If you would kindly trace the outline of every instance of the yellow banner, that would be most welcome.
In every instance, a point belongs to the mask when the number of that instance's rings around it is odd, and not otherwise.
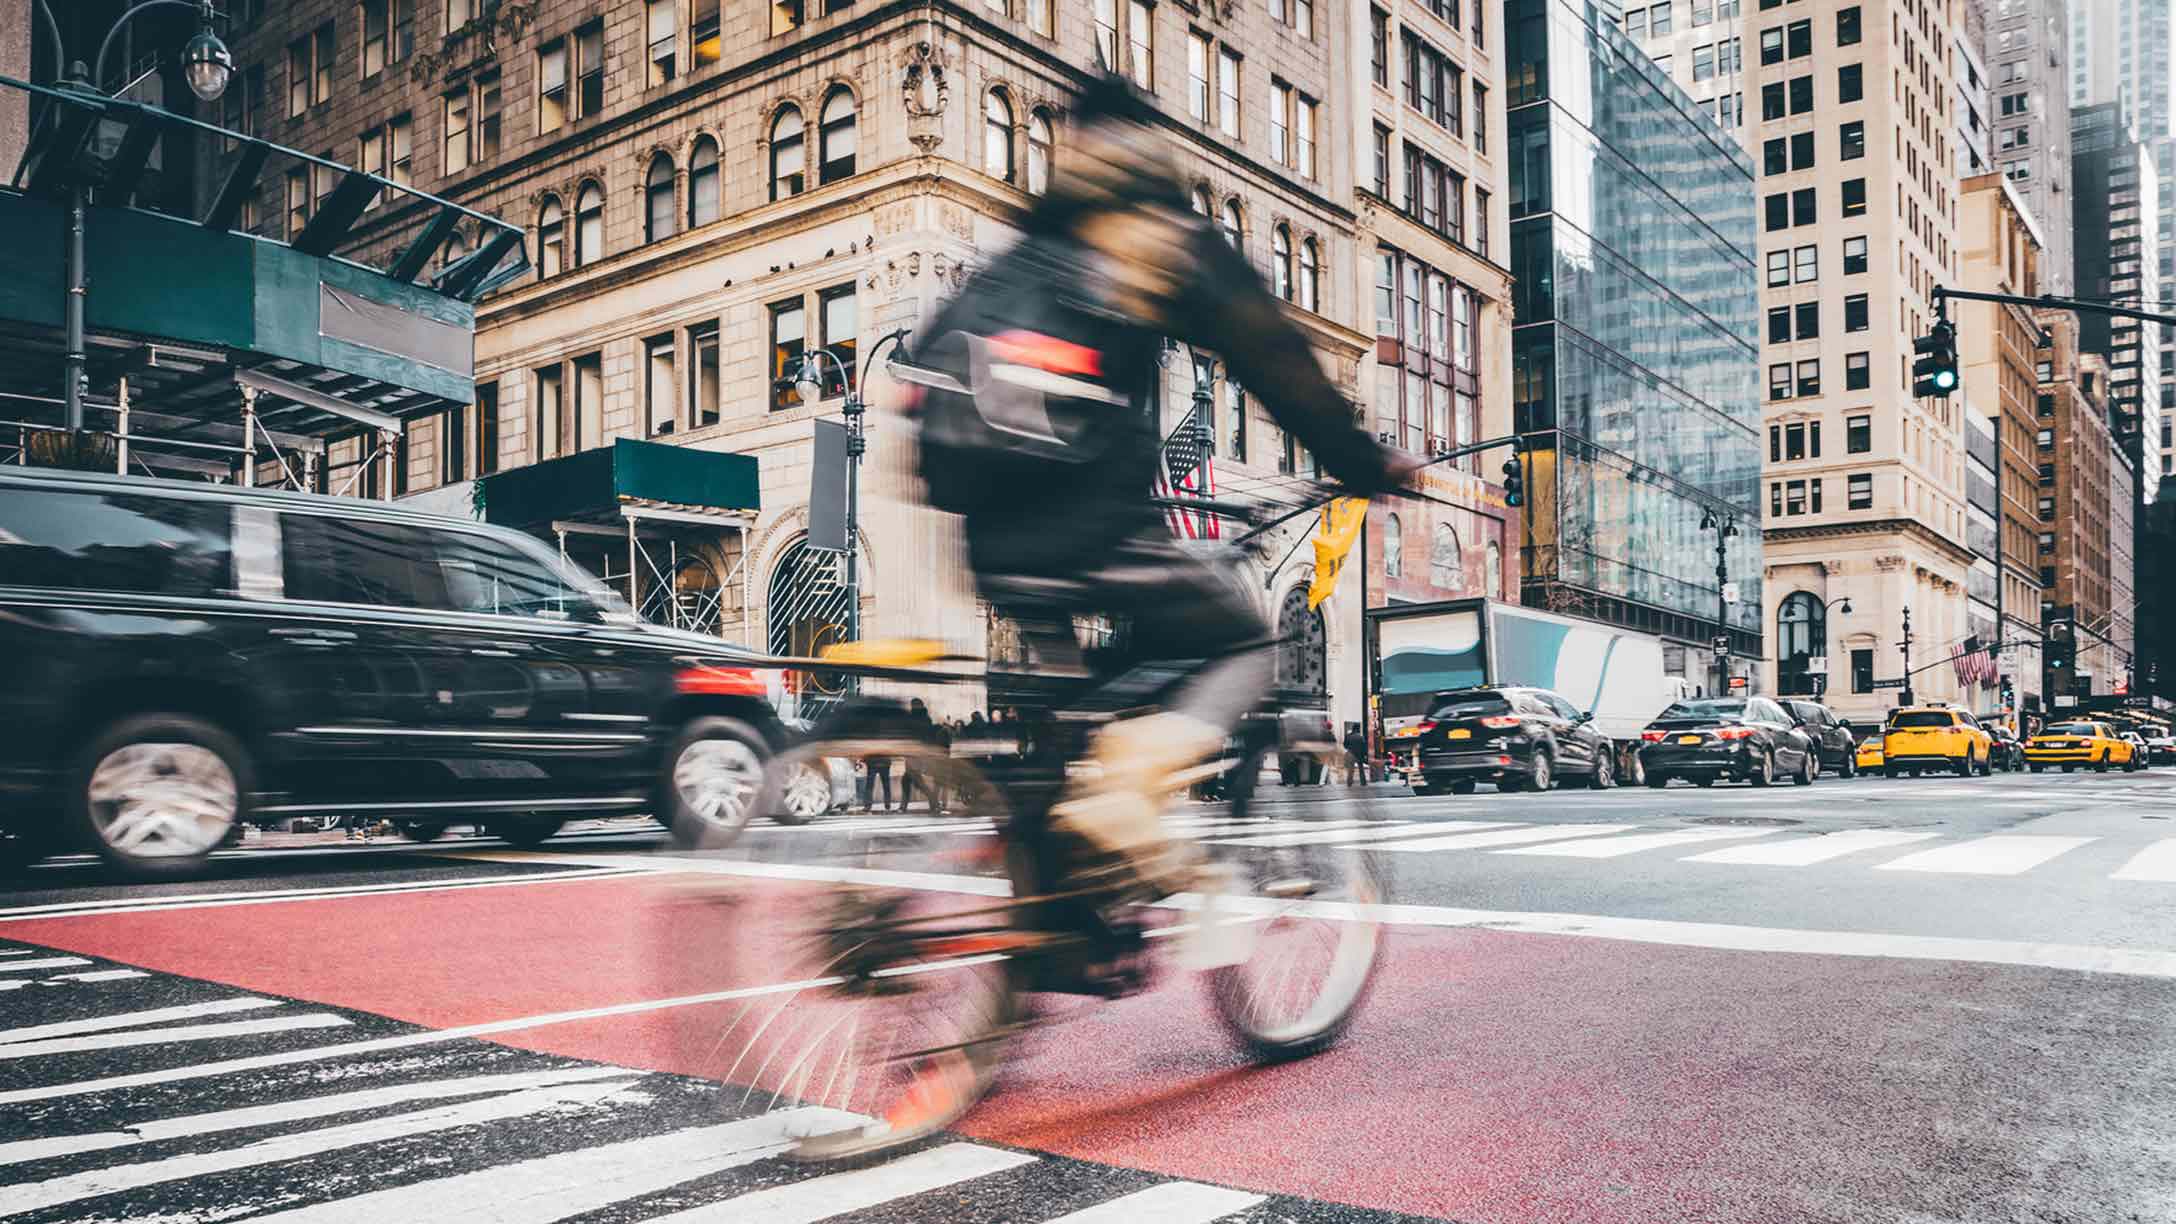
[[[1322,508],[1320,527],[1312,542],[1314,557],[1314,576],[1308,592],[1308,606],[1311,612],[1330,596],[1336,585],[1345,559],[1361,536],[1367,508],[1367,498],[1347,497],[1334,499]]]

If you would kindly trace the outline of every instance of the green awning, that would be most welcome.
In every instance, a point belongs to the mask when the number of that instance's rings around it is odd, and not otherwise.
[[[485,521],[536,531],[562,521],[597,522],[642,516],[643,510],[672,510],[730,518],[759,510],[758,462],[753,456],[619,438],[609,445],[481,478]]]

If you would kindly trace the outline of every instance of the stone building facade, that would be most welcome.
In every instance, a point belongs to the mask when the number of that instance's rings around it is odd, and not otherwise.
[[[725,0],[302,0],[263,7],[232,39],[240,74],[264,82],[242,113],[261,136],[392,176],[527,227],[531,270],[478,304],[476,406],[410,430],[395,461],[394,492],[421,492],[628,437],[757,457],[762,507],[745,521],[676,542],[675,554],[712,596],[718,633],[761,649],[806,645],[811,635],[773,615],[780,584],[836,584],[835,557],[803,549],[814,419],[836,417],[844,388],[832,379],[816,405],[773,386],[815,348],[859,368],[890,333],[914,327],[1013,236],[1012,222],[1046,183],[1072,86],[1098,57],[1127,71],[1157,102],[1193,198],[1279,290],[1361,420],[1381,415],[1375,248],[1390,240],[1471,293],[1471,366],[1459,371],[1478,422],[1506,401],[1504,271],[1492,262],[1486,195],[1457,241],[1441,222],[1418,234],[1360,187],[1371,113],[1403,126],[1395,102],[1371,95],[1365,25],[1313,0],[1247,5],[1188,0],[730,3]],[[862,484],[862,625],[869,636],[915,633],[980,646],[990,635],[990,615],[972,596],[954,526],[915,497],[909,426],[886,410],[881,361],[869,377],[870,437]],[[1174,350],[1160,414],[1166,432],[1189,412],[1198,383],[1209,390],[1220,491],[1296,502],[1309,465],[1213,356]],[[1358,602],[1334,599],[1319,622],[1289,606],[1311,576],[1304,517],[1274,537],[1250,584],[1313,652],[1289,668],[1331,688],[1342,718],[1358,717]],[[1439,43],[1464,57],[1472,134],[1397,133],[1465,172],[1464,190],[1486,194],[1496,176],[1477,142],[1502,129],[1499,72],[1484,37],[1424,10]],[[300,222],[321,199],[313,183],[285,184],[274,173],[253,215],[268,235]],[[328,486],[383,493],[360,439],[334,456]],[[365,223],[364,243],[411,239],[422,219],[391,211]],[[1472,477],[1455,492],[1489,514],[1486,485]],[[620,582],[629,564],[603,549],[594,564]],[[475,235],[455,234],[446,262],[471,248]],[[978,694],[942,694],[962,711]]]

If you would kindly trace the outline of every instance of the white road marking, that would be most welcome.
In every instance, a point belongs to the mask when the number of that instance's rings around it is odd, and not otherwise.
[[[1735,829],[1731,828],[1706,828],[1653,832],[1628,836],[1589,838],[1537,846],[1524,846],[1492,851],[1497,854],[1545,855],[1597,859],[1618,857],[1640,852],[1680,845],[1772,835],[1776,830],[1772,828]]]
[[[0,962],[0,972],[20,972],[38,969],[56,968],[91,964],[89,959],[78,957],[42,957],[34,959]]]
[[[492,1074],[400,1084],[263,1105],[173,1117],[129,1125],[128,1129],[79,1133],[0,1144],[0,1165],[24,1162],[178,1138],[189,1138],[260,1126],[282,1124],[411,1102],[508,1092],[608,1078],[624,1078],[633,1073],[620,1067],[598,1066],[525,1073]]]
[[[670,1188],[678,1184],[777,1155],[790,1145],[787,1129],[824,1114],[847,1118],[837,1111],[809,1108],[605,1145],[374,1192],[251,1218],[258,1224],[380,1224],[384,1221],[428,1220],[440,1224],[548,1224]]]
[[[1639,826],[1620,822],[1616,824],[1562,824],[1514,828],[1390,842],[1372,848],[1377,850],[1407,852],[1424,852],[1467,849],[1577,838],[1593,835],[1622,832]]]
[[[0,1044],[26,1041],[113,1029],[128,1028],[186,1019],[280,1006],[280,1000],[244,996],[202,1003],[161,1008],[0,1030]]]
[[[518,1092],[476,1101],[279,1136],[238,1147],[102,1168],[10,1187],[9,1212],[24,1213],[90,1198],[308,1157],[334,1151],[466,1126],[498,1122],[561,1108],[595,1104],[627,1089],[627,1084],[583,1084]]]
[[[325,1013],[309,1013],[284,1017],[100,1034],[0,1045],[0,1061],[47,1055],[242,1037],[275,1032],[348,1026],[351,1022],[343,1017]]]
[[[1287,833],[1255,837],[1209,839],[1215,844],[1248,847],[1273,847],[1329,843],[1341,845],[1434,834],[1446,827],[1446,822],[1392,823],[1371,822],[1369,827],[1337,830]],[[1492,827],[1506,827],[1516,822],[1459,822],[1453,827],[1475,830]]]
[[[1154,1186],[1053,1219],[1047,1224],[1136,1224],[1145,1220],[1158,1224],[1204,1224],[1252,1207],[1266,1200],[1264,1195],[1189,1182],[1172,1182]]]
[[[1824,834],[1726,848],[1690,856],[1682,861],[1777,866],[1804,866],[1828,861],[1848,854],[1909,844],[1939,837],[1938,833],[1889,830],[1844,830]]]
[[[164,897],[153,900],[120,900],[59,903],[0,909],[0,923],[48,918],[256,904],[363,896],[620,878],[642,872],[636,866],[604,871],[588,867],[578,870],[415,883],[390,883],[238,893],[214,893]],[[24,967],[17,962],[0,963],[0,971]]]
[[[2176,837],[2158,841],[2135,854],[2111,878],[2116,880],[2176,882]]]
[[[938,1189],[1036,1161],[1033,1155],[963,1143],[955,1143],[916,1152],[877,1166],[818,1177],[758,1191],[657,1218],[651,1224],[810,1224],[849,1212],[881,1205],[891,1200]]]
[[[2012,875],[2019,874],[2096,839],[2092,837],[2024,835],[1991,835],[1915,853],[1877,866],[1877,870],[1994,875]]]
[[[50,984],[60,982],[78,982],[91,983],[138,978],[150,975],[145,971],[134,969],[110,969],[57,975],[44,980],[43,984]]]

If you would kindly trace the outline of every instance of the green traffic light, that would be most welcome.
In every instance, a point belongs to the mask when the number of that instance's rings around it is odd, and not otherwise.
[[[1937,371],[1934,375],[1934,381],[1937,387],[1945,391],[1954,389],[1957,384],[1957,376],[1954,370],[1944,369]]]

